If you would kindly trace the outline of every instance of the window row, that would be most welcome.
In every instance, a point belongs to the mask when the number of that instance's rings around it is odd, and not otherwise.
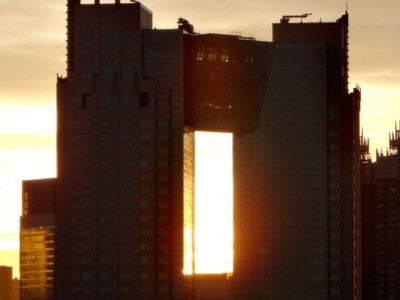
[[[100,60],[100,70],[95,71],[94,64],[94,60],[89,58],[79,59],[79,79],[84,80],[94,80],[92,79],[111,80],[115,79],[130,80],[136,77],[135,67],[136,67],[134,59],[122,59],[118,67],[115,60],[111,58],[104,58]]]
[[[119,44],[121,49],[133,49],[135,44],[135,36],[138,36],[134,30],[128,30],[122,30],[118,32],[114,30],[102,30],[99,32],[92,30],[81,30],[79,33],[79,40],[78,42],[80,50],[90,50],[96,47],[96,41],[98,41],[100,49],[113,49],[118,45],[117,42],[119,40]]]

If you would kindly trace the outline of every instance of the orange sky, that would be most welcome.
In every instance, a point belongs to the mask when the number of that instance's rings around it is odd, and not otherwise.
[[[39,1],[21,0],[1,0],[0,5],[1,16],[0,21],[0,265],[13,265],[17,274],[17,261],[21,179],[26,179],[55,176],[55,85],[57,72],[65,76],[65,18],[66,0],[43,0]],[[399,84],[400,74],[400,41],[397,37],[400,23],[397,13],[400,9],[400,0],[387,0],[383,2],[368,0],[349,0],[350,30],[350,77],[351,87],[358,83],[362,89],[362,122],[365,136],[370,137],[373,152],[376,147],[385,149],[388,144],[388,133],[394,129],[394,122],[400,119],[400,88]],[[153,11],[154,26],[160,28],[176,28],[176,20],[180,17],[187,18],[199,32],[213,31],[228,33],[250,34],[261,40],[271,40],[272,28],[271,23],[278,22],[282,14],[299,14],[309,12],[313,15],[306,22],[334,21],[342,15],[346,8],[346,0],[310,0],[306,2],[295,0],[254,0],[244,1],[234,0],[226,1],[204,0],[200,2],[185,0],[148,0],[142,2]]]

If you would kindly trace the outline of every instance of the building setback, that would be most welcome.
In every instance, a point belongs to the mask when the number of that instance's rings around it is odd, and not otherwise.
[[[68,0],[67,77],[57,77],[57,151],[55,267],[55,299],[203,299],[208,294],[223,298],[227,292],[232,299],[360,299],[358,259],[359,205],[359,117],[360,89],[348,93],[348,14],[331,23],[290,23],[288,17],[273,26],[274,42],[262,42],[246,37],[216,34],[196,34],[189,22],[181,18],[178,29],[164,30],[152,29],[152,13],[139,2],[126,2],[81,4],[79,0]],[[232,277],[208,275],[200,276],[184,275],[184,249],[194,249],[184,244],[184,229],[193,234],[194,131],[233,132],[234,226],[234,269]],[[193,267],[194,261],[189,257],[186,263]]]

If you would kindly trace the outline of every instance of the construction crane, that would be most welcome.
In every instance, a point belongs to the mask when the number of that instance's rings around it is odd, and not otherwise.
[[[290,19],[295,18],[300,18],[302,23],[303,18],[307,18],[309,16],[313,14],[310,13],[305,13],[301,15],[286,15],[282,16],[281,23],[288,24],[290,20]]]

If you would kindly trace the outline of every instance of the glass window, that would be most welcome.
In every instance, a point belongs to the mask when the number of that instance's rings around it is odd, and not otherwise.
[[[111,138],[109,134],[103,133],[99,135],[99,140],[102,141],[109,141]]]
[[[169,127],[168,126],[168,121],[164,120],[158,120],[158,127],[163,128]]]
[[[91,59],[81,59],[79,62],[79,76],[81,80],[92,80],[93,76],[93,63]]]
[[[150,139],[150,138],[148,133],[140,133],[140,140],[142,141],[146,141]]]
[[[99,94],[99,107],[110,107],[110,94]]]
[[[150,194],[150,189],[146,187],[140,187],[140,195],[146,195]]]
[[[215,47],[210,47],[208,48],[207,59],[210,61],[216,61],[217,59],[217,48]]]
[[[146,154],[150,153],[150,148],[148,147],[140,147],[140,154]]]
[[[146,236],[150,234],[150,230],[146,228],[141,228],[140,231],[140,235],[144,235]],[[143,258],[140,259],[142,263],[142,259],[145,259]],[[148,258],[147,259],[148,261]]]
[[[132,290],[130,289],[132,288],[124,286],[120,286],[119,290],[121,294],[122,293],[123,294],[128,293]]]
[[[131,95],[126,93],[122,94],[120,94],[119,97],[119,106],[122,107],[130,107],[131,105]]]
[[[104,119],[99,121],[100,123],[100,127],[106,128],[104,127],[110,127],[111,125],[111,124],[110,120]]]
[[[205,50],[203,46],[199,46],[197,52],[196,59],[201,61],[204,60]]]
[[[140,250],[144,251],[145,250],[150,250],[150,248],[149,244],[145,243],[141,244],[140,245]]]
[[[119,122],[119,126],[122,127],[130,127],[130,120],[126,119],[121,119]]]
[[[127,160],[124,160],[120,161],[120,166],[124,168],[127,168],[131,166],[131,161]]]
[[[336,288],[331,288],[330,290],[330,294],[333,295],[339,295],[340,293],[340,289],[335,287]]]
[[[121,35],[121,45],[122,49],[132,49],[134,45],[134,30],[122,30]]]
[[[158,138],[158,141],[168,141],[168,135],[166,134],[159,134],[157,138]]]
[[[81,50],[91,49],[93,45],[93,32],[89,30],[83,30],[80,32],[79,39],[79,46]]]
[[[121,140],[125,141],[130,140],[130,134],[128,133],[120,133],[119,136],[120,140]]]
[[[133,59],[123,59],[121,63],[121,78],[124,80],[129,80],[134,78],[134,63]]]
[[[140,123],[140,127],[148,127],[150,126],[150,122],[149,120],[141,119],[139,125]]]
[[[148,208],[150,205],[149,201],[143,200],[144,201],[140,201],[140,208]]]
[[[167,108],[168,106],[168,96],[166,95],[159,95],[157,101],[157,106],[161,108]]]
[[[150,164],[149,160],[141,160],[139,163],[139,164],[141,168],[146,168],[150,166]]]
[[[229,62],[229,49],[223,48],[220,51],[220,61],[223,62]]]
[[[112,49],[114,45],[113,46],[114,40],[113,31],[111,30],[103,30],[100,34],[100,47],[103,49]]]
[[[85,128],[90,128],[92,124],[91,125],[91,121],[87,120],[83,120],[82,123],[82,127]]]
[[[113,60],[108,58],[105,58],[101,60],[101,79],[105,80],[109,80],[113,79],[114,71]]]

